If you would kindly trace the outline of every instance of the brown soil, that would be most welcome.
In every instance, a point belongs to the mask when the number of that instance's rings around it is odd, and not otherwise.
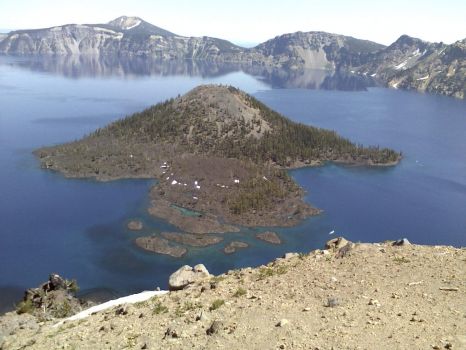
[[[56,322],[46,322],[37,330],[19,329],[5,339],[2,349],[121,349],[125,348],[144,349],[327,349],[466,349],[466,250],[442,246],[429,247],[412,245],[397,247],[386,244],[356,244],[340,259],[332,251],[316,251],[286,259],[280,259],[257,269],[247,268],[229,272],[201,284],[194,284],[188,289],[172,293],[138,304],[126,306],[123,313],[114,309],[97,313],[84,320],[66,323],[58,328],[51,327]]]

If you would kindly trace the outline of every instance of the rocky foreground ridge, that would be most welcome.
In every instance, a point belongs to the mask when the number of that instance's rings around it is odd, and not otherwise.
[[[0,318],[0,349],[181,349],[244,349],[304,349],[464,349],[466,345],[466,268],[466,250],[443,246],[426,246],[412,245],[406,240],[376,244],[353,243],[339,237],[328,242],[325,250],[317,250],[304,254],[290,253],[264,266],[230,271],[220,276],[211,276],[202,264],[193,268],[183,267],[170,277],[171,292],[138,303],[115,306],[82,319],[60,323],[58,319],[39,322],[29,315],[8,314]]]
[[[235,63],[303,71],[307,69],[321,69],[344,72],[373,77],[382,84],[389,87],[431,92],[460,98],[464,98],[466,90],[466,60],[465,39],[449,45],[441,43],[431,43],[404,35],[388,47],[369,41],[346,36],[317,31],[311,32],[299,32],[281,35],[260,44],[253,48],[243,48],[225,40],[205,36],[201,37],[185,37],[155,26],[137,17],[123,16],[104,24],[71,24],[43,29],[14,31],[0,37],[0,54],[39,55],[84,55],[126,57],[147,57],[152,59],[173,60],[194,60]]]

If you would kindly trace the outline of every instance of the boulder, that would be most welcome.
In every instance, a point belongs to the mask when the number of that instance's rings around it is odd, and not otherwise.
[[[329,250],[336,251],[345,246],[349,243],[349,241],[342,237],[338,237],[328,241],[325,246],[325,249]]]
[[[404,238],[400,239],[392,243],[393,246],[402,246],[409,245],[411,244],[407,238]]]
[[[50,274],[48,283],[44,284],[43,289],[47,291],[67,289],[67,284],[65,280],[60,275],[56,274]]]
[[[213,335],[220,332],[223,328],[224,326],[222,321],[217,320],[216,319],[206,331],[206,334],[209,335]]]
[[[210,277],[211,275],[203,264],[197,264],[193,269],[190,265],[185,265],[180,268],[169,277],[169,290],[173,291],[178,290],[184,289],[189,285],[196,282],[201,281]]]
[[[286,260],[291,259],[295,257],[299,257],[299,253],[293,252],[289,252],[285,254],[281,257]]]

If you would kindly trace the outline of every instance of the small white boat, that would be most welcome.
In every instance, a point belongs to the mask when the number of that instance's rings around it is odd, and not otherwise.
[[[331,235],[335,233],[335,230],[333,230],[329,232],[329,235]]]

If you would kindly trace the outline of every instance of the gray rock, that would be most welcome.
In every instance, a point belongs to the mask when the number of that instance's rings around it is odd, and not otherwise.
[[[290,252],[288,253],[286,253],[282,258],[286,260],[289,259],[296,257],[300,256],[299,255],[298,253]]]
[[[208,335],[211,335],[219,333],[223,328],[223,326],[224,326],[222,321],[215,320],[211,325],[206,331],[207,336]]]
[[[350,254],[350,253],[353,249],[354,248],[354,244],[350,242],[349,243],[345,245],[339,249],[338,250],[336,254],[337,259],[338,258],[342,258]]]
[[[340,305],[340,301],[337,298],[331,297],[327,299],[327,303],[324,305],[327,307],[335,307]]]
[[[330,250],[336,251],[345,246],[349,243],[349,241],[342,237],[338,237],[328,241],[325,245],[325,249]]]
[[[289,321],[286,319],[281,319],[276,325],[276,327],[283,327],[287,325],[288,323],[289,325]]]
[[[209,318],[204,311],[201,311],[196,317],[196,321],[205,321],[209,320]]]
[[[409,245],[411,244],[407,238],[404,238],[400,239],[392,243],[393,246],[402,246]]]
[[[185,265],[172,274],[169,278],[169,290],[173,291],[178,290],[184,289],[189,285],[193,283],[201,281],[210,277],[211,276],[206,268],[203,264],[199,264],[192,268],[191,266]]]
[[[178,338],[180,335],[178,331],[176,329],[168,327],[166,331],[163,338],[164,339],[168,337],[174,338]]]

